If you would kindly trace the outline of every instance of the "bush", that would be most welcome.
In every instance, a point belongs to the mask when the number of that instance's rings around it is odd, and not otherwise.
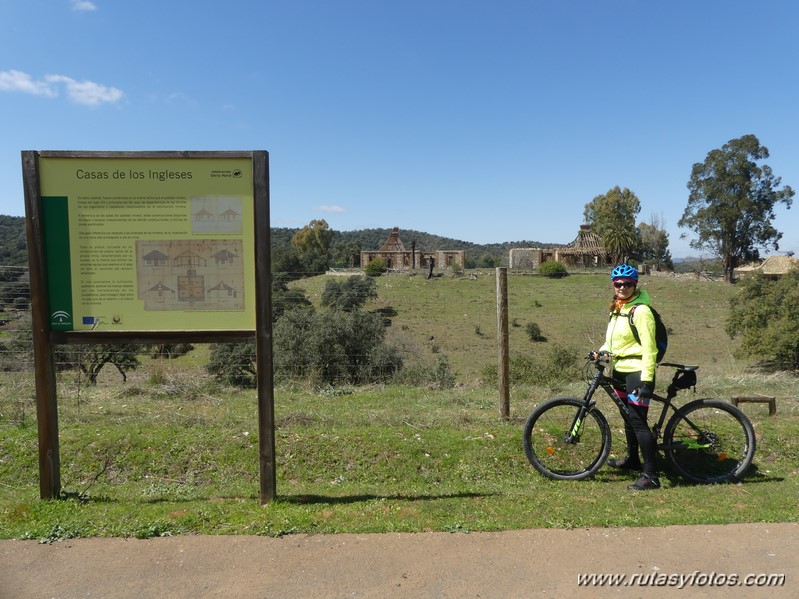
[[[175,344],[166,344],[146,345],[144,349],[149,352],[151,359],[174,359],[182,356],[194,350],[194,346],[189,343],[177,343]]]
[[[385,262],[380,258],[375,258],[369,262],[366,266],[364,270],[367,275],[371,277],[376,277],[381,275],[387,270]]]
[[[275,375],[290,378],[306,378],[317,384],[360,384],[386,381],[403,366],[399,351],[385,344],[385,328],[382,315],[358,310],[346,312],[339,310],[319,312],[297,310],[286,313],[274,326]]]
[[[509,367],[510,380],[513,385],[528,384],[551,388],[557,388],[580,378],[580,372],[576,362],[576,350],[559,346],[553,346],[543,357],[538,359],[527,354],[518,354],[511,356]],[[483,382],[487,384],[497,384],[497,366],[493,364],[484,368],[482,372]]]
[[[209,362],[205,369],[220,382],[238,387],[251,388],[255,387],[257,380],[256,357],[256,347],[254,343],[221,343],[212,345]]]
[[[375,279],[361,276],[353,276],[342,280],[328,279],[321,296],[321,306],[349,312],[361,308],[367,301],[378,297],[377,286]]]
[[[533,322],[529,322],[526,326],[525,330],[530,340],[534,342],[543,342],[548,341],[546,337],[542,335],[541,330],[539,325]]]
[[[308,309],[313,306],[306,296],[304,290],[295,287],[289,289],[288,284],[290,278],[289,274],[277,272],[272,276],[272,323],[276,322],[285,312],[295,309]]]
[[[539,265],[539,273],[544,276],[551,278],[559,278],[567,276],[568,272],[565,266],[559,262],[551,261],[545,261]]]
[[[395,374],[391,382],[395,384],[414,386],[423,386],[436,389],[450,389],[454,387],[455,383],[455,374],[451,369],[446,355],[440,354],[435,365],[417,364],[407,365]]]

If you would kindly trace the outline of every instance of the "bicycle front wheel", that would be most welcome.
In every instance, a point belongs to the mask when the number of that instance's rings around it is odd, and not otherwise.
[[[755,433],[750,421],[740,409],[724,401],[715,399],[700,399],[678,408],[667,424],[664,433],[664,449],[668,460],[677,472],[692,482],[707,484],[731,482],[741,478],[752,462],[756,448]]]
[[[547,477],[560,480],[580,480],[591,476],[599,470],[609,454],[611,442],[610,429],[604,415],[593,407],[585,411],[583,400],[572,397],[559,397],[547,401],[535,408],[525,423],[523,435],[523,443],[525,454],[534,468]]]

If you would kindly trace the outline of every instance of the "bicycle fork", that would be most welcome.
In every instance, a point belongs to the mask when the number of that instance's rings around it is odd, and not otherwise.
[[[601,371],[597,370],[583,398],[582,403],[576,414],[568,433],[563,441],[568,444],[575,444],[579,442],[581,431],[587,414],[597,403],[592,399],[595,392],[599,385],[601,378]]]
[[[577,412],[565,440],[566,444],[575,444],[579,442],[582,429],[588,411],[594,407],[595,402],[589,402],[582,405]]]

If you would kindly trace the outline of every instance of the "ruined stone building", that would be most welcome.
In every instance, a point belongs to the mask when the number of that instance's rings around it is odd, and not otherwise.
[[[510,250],[509,257],[509,267],[521,269],[537,269],[542,262],[549,261],[562,262],[565,266],[586,268],[593,267],[603,267],[609,264],[611,260],[600,237],[592,231],[590,225],[582,224],[577,236],[570,244],[557,248],[515,248]]]
[[[787,273],[792,269],[799,268],[799,259],[789,256],[775,256],[768,257],[762,261],[739,266],[734,269],[733,274],[736,279],[746,275],[758,272],[769,278],[776,279]]]
[[[465,250],[419,250],[413,245],[410,251],[406,249],[399,236],[399,227],[394,227],[386,241],[378,250],[362,251],[360,257],[362,267],[366,266],[369,262],[377,258],[381,258],[389,270],[401,271],[415,269],[422,269],[429,268],[431,259],[435,268],[463,268],[465,263]]]

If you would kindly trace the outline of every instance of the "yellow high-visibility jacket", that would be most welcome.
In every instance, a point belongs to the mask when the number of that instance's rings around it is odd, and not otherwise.
[[[657,350],[654,316],[649,308],[650,298],[646,290],[637,290],[631,300],[622,306],[621,311],[610,313],[605,342],[599,350],[613,354],[612,367],[619,372],[630,372],[641,371],[641,381],[646,382],[654,382],[655,377]],[[635,337],[629,323],[629,313],[634,306],[633,321],[640,337],[640,343],[636,341]]]

